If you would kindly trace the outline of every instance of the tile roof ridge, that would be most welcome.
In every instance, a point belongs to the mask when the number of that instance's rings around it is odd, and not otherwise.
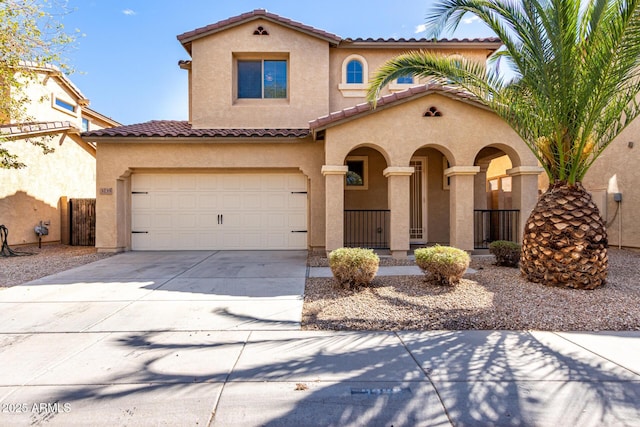
[[[243,13],[239,15],[233,16],[222,20],[178,35],[177,38],[181,43],[186,44],[192,40],[206,35],[210,33],[219,31],[231,26],[237,25],[243,22],[259,18],[264,17],[287,26],[313,34],[319,37],[331,40],[335,43],[338,43],[343,39],[339,36],[328,32],[279,15],[268,11],[265,9],[255,9],[252,11]]]
[[[377,107],[388,106],[406,99],[422,94],[426,94],[434,92],[446,94],[452,97],[475,103],[479,103],[475,97],[470,93],[458,88],[437,83],[432,82],[410,87],[402,91],[392,93],[381,96],[377,100]],[[341,120],[353,117],[366,112],[373,110],[372,104],[368,102],[364,102],[328,114],[317,118],[309,122],[309,127],[312,131],[317,128],[326,126]]]

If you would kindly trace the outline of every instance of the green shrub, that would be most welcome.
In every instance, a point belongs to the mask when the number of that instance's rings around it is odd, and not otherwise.
[[[492,242],[489,246],[490,253],[494,255],[496,259],[496,265],[500,266],[517,267],[521,256],[521,245],[517,243],[508,241],[499,240]]]
[[[370,284],[374,278],[378,270],[379,262],[379,258],[371,249],[355,248],[340,248],[333,251],[329,254],[329,264],[334,277],[342,288],[350,289],[360,286],[366,286]]]
[[[416,249],[414,252],[415,258],[417,264],[425,274],[430,273],[434,281],[440,284],[451,285],[458,283],[469,266],[470,258],[467,252],[457,248],[435,245],[437,246]]]

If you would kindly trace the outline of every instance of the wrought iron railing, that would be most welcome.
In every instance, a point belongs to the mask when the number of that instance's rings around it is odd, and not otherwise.
[[[360,247],[374,249],[389,249],[390,210],[344,210],[344,247]]]
[[[497,240],[503,240],[516,242],[518,240],[519,226],[519,210],[474,210],[474,245],[475,249],[487,249],[490,243]]]

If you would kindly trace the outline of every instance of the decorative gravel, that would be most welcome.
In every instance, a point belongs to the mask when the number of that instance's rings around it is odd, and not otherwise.
[[[306,285],[303,318],[303,330],[452,330],[475,329],[581,331],[616,330],[640,330],[640,251],[609,249],[609,275],[606,285],[591,291],[566,289],[527,282],[520,274],[519,269],[495,266],[493,257],[472,257],[471,267],[478,272],[466,275],[460,283],[453,287],[435,285],[425,280],[425,276],[377,276],[371,286],[354,291],[344,290],[338,287],[332,278],[307,278]],[[310,257],[309,264],[322,265],[327,262],[317,257]],[[386,259],[384,263],[393,264],[393,260]]]
[[[20,284],[62,271],[66,270],[102,259],[114,255],[110,253],[97,253],[96,247],[72,246],[57,244],[45,244],[40,248],[36,245],[11,248],[17,252],[29,253],[33,255],[24,256],[6,257],[0,256],[0,287],[8,287]]]

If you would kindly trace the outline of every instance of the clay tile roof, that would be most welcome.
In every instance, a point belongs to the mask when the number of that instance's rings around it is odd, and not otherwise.
[[[447,86],[432,83],[424,85],[411,87],[403,91],[386,95],[378,99],[377,104],[377,108],[386,107],[402,102],[414,97],[426,95],[432,93],[438,93],[456,99],[472,103],[478,106],[485,108],[474,96],[467,92]],[[354,118],[359,115],[368,113],[373,111],[371,104],[367,103],[363,103],[350,107],[318,118],[308,123],[311,130],[317,130],[328,127],[345,119]]]
[[[188,50],[188,44],[194,40],[255,19],[264,19],[272,21],[293,29],[312,35],[336,44],[341,41],[341,37],[336,35],[292,20],[267,11],[263,9],[257,9],[252,11],[236,16],[178,35],[177,38]]]
[[[309,129],[193,129],[191,125],[186,121],[175,121],[164,120],[160,121],[151,121],[143,123],[103,129],[81,133],[83,138],[102,137],[113,137],[120,138],[137,137],[176,138],[303,138],[309,135]]]
[[[345,39],[345,43],[387,43],[391,44],[406,43],[436,43],[440,44],[447,43],[489,43],[487,44],[501,43],[500,39],[496,37],[488,37],[486,38],[471,38],[473,39],[465,38],[461,39],[455,38],[450,39],[446,38],[434,40],[435,39],[419,38],[420,39],[412,38],[407,39],[403,38],[376,38],[378,39],[370,38]]]

